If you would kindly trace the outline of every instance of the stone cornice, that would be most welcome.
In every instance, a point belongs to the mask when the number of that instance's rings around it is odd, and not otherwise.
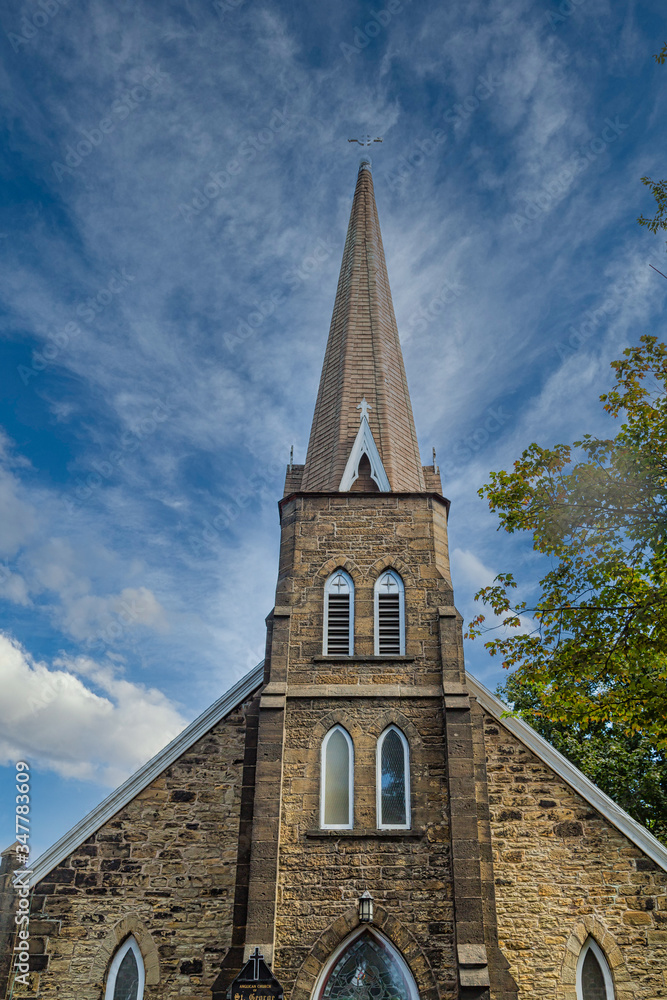
[[[362,500],[367,503],[383,498],[432,498],[445,507],[448,514],[452,501],[439,494],[431,491],[409,492],[394,491],[388,492],[376,492],[372,493],[360,492],[324,491],[307,491],[301,490],[290,493],[278,501],[279,510],[281,514],[284,506],[293,499],[304,497],[316,497],[347,498],[355,500]]]

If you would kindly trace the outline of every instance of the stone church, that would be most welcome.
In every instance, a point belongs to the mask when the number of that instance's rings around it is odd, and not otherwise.
[[[454,605],[447,539],[448,502],[443,496],[438,467],[421,465],[368,162],[360,165],[305,465],[289,465],[280,510],[281,546],[275,604],[267,618],[266,658],[34,863],[31,878],[28,974],[18,979],[27,940],[17,934],[12,907],[27,906],[11,884],[12,848],[3,855],[4,996],[77,1000],[224,1000],[252,954],[291,1000],[656,1000],[667,997],[667,850],[521,720],[503,717],[504,706],[464,669],[461,618]]]

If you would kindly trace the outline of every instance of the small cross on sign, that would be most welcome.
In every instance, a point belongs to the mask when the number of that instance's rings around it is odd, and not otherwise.
[[[259,980],[259,963],[263,956],[256,946],[254,950],[249,957],[253,962],[253,976],[254,980]]]
[[[382,586],[386,588],[388,594],[392,592],[392,590],[397,589],[397,585],[395,581],[391,575],[387,574],[382,582]]]

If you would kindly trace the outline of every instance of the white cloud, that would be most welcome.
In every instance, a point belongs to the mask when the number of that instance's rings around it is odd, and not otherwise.
[[[0,633],[0,685],[4,694],[0,703],[0,756],[4,764],[25,758],[65,777],[96,781],[114,787],[175,737],[186,724],[172,702],[159,691],[119,678],[111,665],[99,664],[89,658],[60,656],[50,665],[34,660],[20,644],[4,633]],[[82,678],[93,684],[102,694],[94,692]]]

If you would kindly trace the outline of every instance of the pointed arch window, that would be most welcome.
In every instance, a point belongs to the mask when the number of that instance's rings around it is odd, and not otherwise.
[[[353,786],[354,752],[352,739],[344,728],[338,724],[326,734],[322,744],[321,763],[320,827],[324,829],[351,829],[353,825]]]
[[[319,1000],[419,1000],[419,994],[411,972],[402,956],[385,938],[376,933],[365,930],[357,933],[337,950],[327,964],[320,979],[319,987],[314,995]]]
[[[608,963],[601,949],[593,938],[588,938],[580,954],[577,966],[576,984],[577,988],[577,1000],[615,1000],[615,995],[612,976]]]
[[[409,745],[404,735],[397,727],[392,725],[383,732],[378,741],[377,748],[377,822],[380,829],[394,828],[399,829],[410,829],[410,817]]]
[[[405,602],[404,585],[400,576],[393,570],[386,570],[376,581],[374,590],[375,602],[375,655],[405,655]]]
[[[145,972],[142,955],[135,937],[130,936],[117,950],[110,965],[105,994],[105,1000],[142,1000],[144,994]]]
[[[324,628],[323,651],[324,655],[353,655],[354,649],[354,585],[350,576],[343,569],[338,569],[327,580],[325,586]]]

